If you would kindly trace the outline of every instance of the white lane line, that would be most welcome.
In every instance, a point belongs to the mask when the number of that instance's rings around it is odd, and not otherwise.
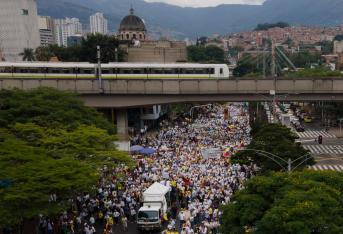
[[[315,147],[318,147],[319,151],[319,152],[323,153],[327,153],[326,148],[322,145],[318,145]]]
[[[331,165],[328,165],[329,169],[329,170],[336,171]]]
[[[336,169],[334,170],[339,172],[343,170],[337,165],[333,165],[333,167]]]
[[[325,147],[327,151],[325,152],[329,151],[328,152],[333,154],[335,152],[329,147],[331,146],[324,146],[324,149]]]
[[[331,146],[332,150],[336,153],[334,154],[339,154],[339,153],[338,149],[334,146]]]
[[[320,154],[320,151],[316,146],[312,145],[311,148],[312,150],[311,151],[316,154]]]

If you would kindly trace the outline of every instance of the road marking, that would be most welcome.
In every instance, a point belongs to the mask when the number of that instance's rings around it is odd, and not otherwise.
[[[323,171],[328,170],[332,171],[343,172],[343,166],[341,165],[312,165],[314,166],[310,166],[307,168],[317,171]]]
[[[303,132],[296,132],[297,135],[301,138],[319,138],[317,137],[321,135],[324,138],[336,138],[336,136],[335,135],[330,133],[326,131],[307,131]]]
[[[343,154],[343,146],[341,145],[303,145],[303,148],[310,151],[313,154],[317,154],[315,155],[322,154]]]

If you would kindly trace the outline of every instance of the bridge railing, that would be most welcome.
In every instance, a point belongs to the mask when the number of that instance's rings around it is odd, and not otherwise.
[[[0,79],[0,89],[4,89],[17,88],[26,90],[41,87],[50,87],[62,90],[74,92],[82,94],[94,94],[98,93],[113,94],[197,94],[233,94],[237,93],[242,94],[251,94],[255,93],[262,94],[269,94],[270,90],[274,90],[274,80],[269,78],[265,79],[240,78],[222,79],[102,79],[102,89],[100,89],[98,80],[94,79],[37,79],[33,78],[17,79],[7,79]],[[276,81],[276,93],[286,93],[319,94],[323,93],[328,94],[339,94],[343,93],[343,78],[337,78],[281,78]]]

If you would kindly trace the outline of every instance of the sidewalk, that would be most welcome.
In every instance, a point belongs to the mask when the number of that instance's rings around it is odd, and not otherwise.
[[[343,127],[341,131],[339,127],[337,128],[338,127],[334,128],[329,129],[329,130],[328,132],[335,135],[337,138],[343,138]]]

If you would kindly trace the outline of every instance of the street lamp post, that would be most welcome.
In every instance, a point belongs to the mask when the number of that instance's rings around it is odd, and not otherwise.
[[[101,64],[101,54],[100,47],[101,46],[97,45],[97,76],[99,88],[102,92],[103,90],[102,79]]]
[[[292,161],[291,158],[288,158],[288,160],[286,160],[282,158],[281,157],[266,151],[261,150],[249,149],[244,149],[239,151],[252,151],[258,154],[258,155],[266,157],[270,159],[280,166],[283,170],[288,172],[289,173],[293,171],[304,163],[312,157],[307,157],[311,154],[308,153]],[[293,164],[299,160],[302,160],[300,159],[304,159],[304,160],[300,162],[300,163],[293,167]],[[282,163],[287,164],[287,168],[283,165],[282,164]]]

